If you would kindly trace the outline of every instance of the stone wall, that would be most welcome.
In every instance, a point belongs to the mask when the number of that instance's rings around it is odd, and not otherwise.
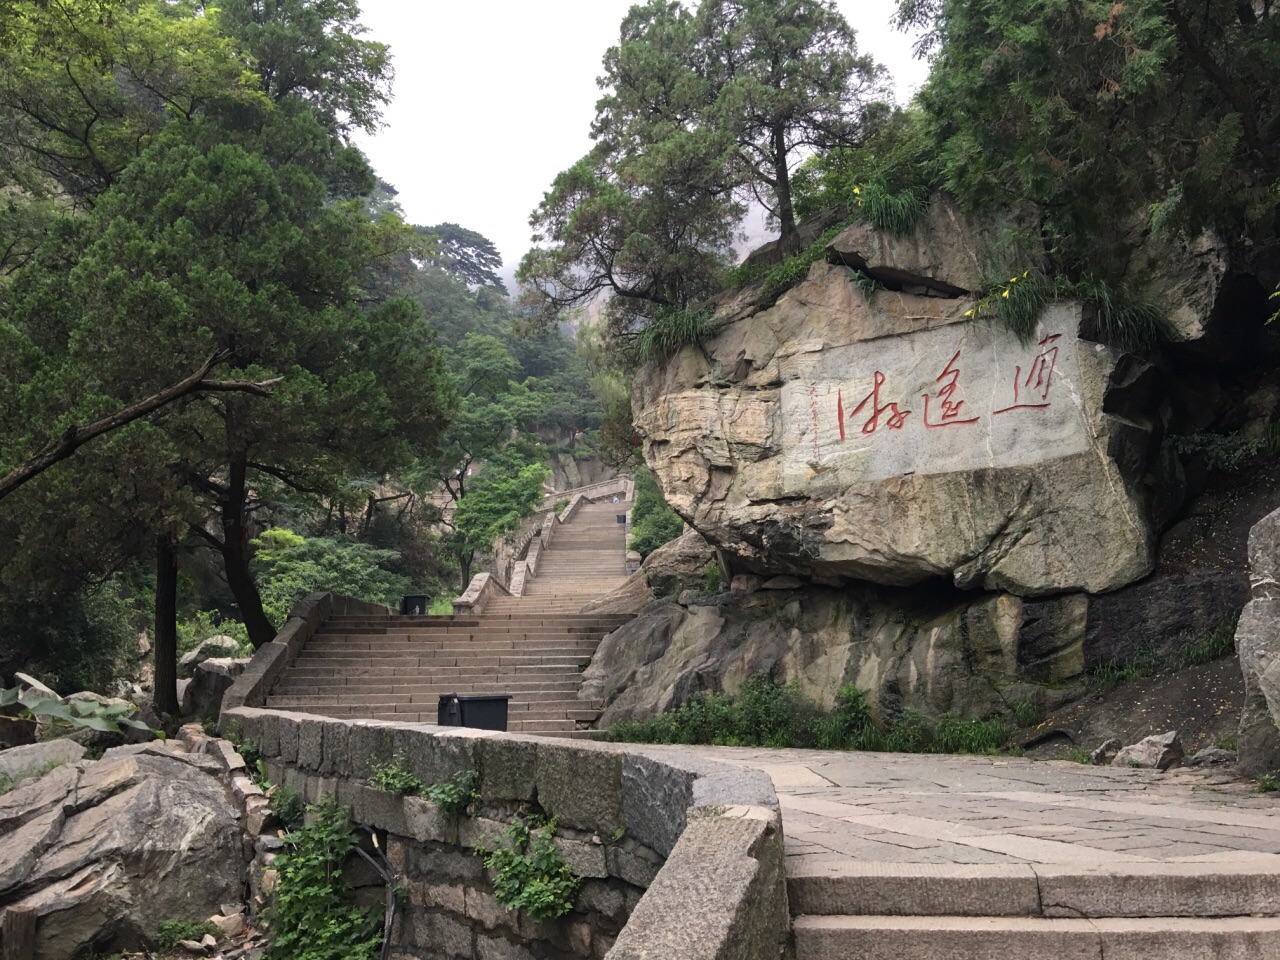
[[[312,802],[327,792],[352,808],[355,820],[385,832],[385,850],[407,895],[393,929],[393,956],[426,960],[565,960],[572,957],[630,960],[673,957],[713,960],[774,960],[784,951],[789,925],[783,866],[783,834],[777,799],[768,777],[661,748],[633,748],[450,728],[333,719],[240,707],[223,713],[223,724],[236,724],[259,745],[273,781],[286,783]],[[571,868],[583,878],[571,913],[540,925],[499,905],[476,848],[496,842],[515,817],[554,817],[557,845]],[[468,817],[446,818],[427,799],[397,797],[369,786],[370,765],[399,753],[423,783],[440,783],[463,771],[474,772],[479,798]]]

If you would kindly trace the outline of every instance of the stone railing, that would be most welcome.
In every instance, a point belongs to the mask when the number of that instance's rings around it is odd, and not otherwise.
[[[510,591],[502,585],[495,575],[485,572],[474,576],[466,591],[460,596],[452,601],[454,615],[479,615],[492,597],[499,595],[510,595]]]
[[[388,607],[327,592],[317,592],[309,595],[295,603],[285,624],[277,633],[274,639],[257,650],[243,671],[227,690],[222,699],[222,709],[244,706],[255,707],[264,705],[267,694],[283,672],[293,663],[307,642],[329,616],[357,614],[386,615],[394,612]]]
[[[328,793],[352,808],[355,821],[386,832],[385,851],[405,896],[392,930],[392,955],[441,958],[565,956],[614,960],[777,960],[786,950],[789,926],[781,819],[776,795],[767,775],[709,761],[675,748],[628,747],[454,728],[326,718],[242,707],[223,714],[222,725],[234,725],[258,746],[272,781],[288,785],[311,803]],[[581,880],[569,914],[538,924],[499,905],[477,848],[494,846],[517,817],[554,819],[556,848]],[[395,796],[370,787],[371,766],[397,756],[425,784],[442,783],[462,773],[472,773],[477,796],[469,815],[449,818],[424,798]]]

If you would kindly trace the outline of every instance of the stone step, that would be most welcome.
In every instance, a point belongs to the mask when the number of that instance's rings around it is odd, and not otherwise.
[[[427,652],[420,655],[403,653],[336,650],[312,650],[304,648],[296,663],[310,663],[314,661],[355,661],[375,663],[401,662],[406,666],[416,664],[423,667],[468,665],[473,666],[513,666],[525,664],[544,665],[584,666],[592,657],[588,654],[572,654],[553,652],[542,654],[535,652],[528,653],[492,654],[465,652],[442,654]]]
[[[320,708],[294,707],[290,711],[343,719],[350,717],[365,719],[384,720],[402,723],[418,723],[432,725],[436,724],[437,716],[435,709],[422,713],[374,711],[373,712],[347,713],[330,711]],[[557,720],[515,720],[509,718],[508,732],[537,734],[543,733],[572,736],[577,736],[577,722],[569,719]],[[584,731],[587,736],[591,736],[591,731]]]
[[[1070,919],[927,916],[798,916],[793,922],[795,960],[1260,960],[1280,957],[1280,917]]]
[[[833,864],[791,864],[788,868],[788,899],[795,915],[868,915],[1085,918],[1206,917],[1280,913],[1280,871],[1270,865],[1201,863],[1131,863],[1102,867],[1081,862],[1052,864],[939,864],[859,862],[850,861]]]
[[[528,637],[518,635],[510,639],[499,639],[492,637],[456,637],[425,640],[411,637],[401,638],[392,635],[385,637],[356,639],[350,638],[316,637],[306,645],[309,650],[344,650],[366,652],[432,653],[437,652],[484,653],[536,652],[542,654],[561,652],[572,654],[583,652],[590,654],[597,648],[601,637],[576,638],[572,637]]]
[[[420,712],[437,707],[439,700],[439,693],[408,698],[399,698],[392,696],[370,697],[323,697],[269,696],[267,702],[269,707],[282,709],[328,707],[333,708],[367,708],[388,712]],[[540,700],[524,698],[509,701],[508,710],[511,715],[535,712],[541,715],[581,715],[588,720],[595,720],[603,706],[589,701],[579,701],[559,694],[554,697]],[[503,695],[495,690],[475,691],[476,694]],[[462,695],[469,695],[464,691],[457,691]]]
[[[573,682],[580,682],[580,675],[576,667],[570,670],[554,665],[526,665],[500,671],[471,669],[466,667],[444,667],[422,668],[408,672],[383,667],[346,667],[329,664],[319,665],[308,663],[291,669],[281,682],[320,683],[349,683],[356,684],[425,682],[419,678],[430,677],[448,678],[455,681],[470,682],[498,679],[505,681],[532,683],[572,677]]]

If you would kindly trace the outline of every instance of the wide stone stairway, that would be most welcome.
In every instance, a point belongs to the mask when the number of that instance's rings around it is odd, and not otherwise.
[[[599,715],[601,703],[577,698],[582,673],[602,638],[631,617],[578,614],[583,605],[625,581],[625,527],[615,519],[630,506],[610,501],[597,504],[582,502],[568,522],[558,525],[549,547],[542,552],[535,577],[526,580],[523,596],[499,595],[488,600],[479,616],[335,616],[324,622],[268,696],[267,707],[331,716],[436,723],[439,695],[510,694],[508,730],[571,737],[583,732]]]

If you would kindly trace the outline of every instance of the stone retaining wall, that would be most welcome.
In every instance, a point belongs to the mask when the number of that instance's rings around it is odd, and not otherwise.
[[[260,749],[273,780],[287,784],[312,802],[327,793],[353,808],[355,820],[385,831],[388,856],[407,895],[393,930],[393,956],[426,960],[528,960],[678,958],[693,960],[776,960],[786,949],[789,925],[783,861],[783,832],[776,795],[767,776],[659,748],[638,748],[421,725],[335,719],[243,707],[223,712],[222,724],[236,724]],[[540,925],[499,905],[475,847],[497,840],[517,816],[552,817],[557,823],[556,843],[571,868],[583,878],[571,913]],[[463,771],[474,772],[479,796],[470,816],[446,818],[426,799],[394,796],[368,786],[371,765],[399,753],[424,784],[440,783]]]

